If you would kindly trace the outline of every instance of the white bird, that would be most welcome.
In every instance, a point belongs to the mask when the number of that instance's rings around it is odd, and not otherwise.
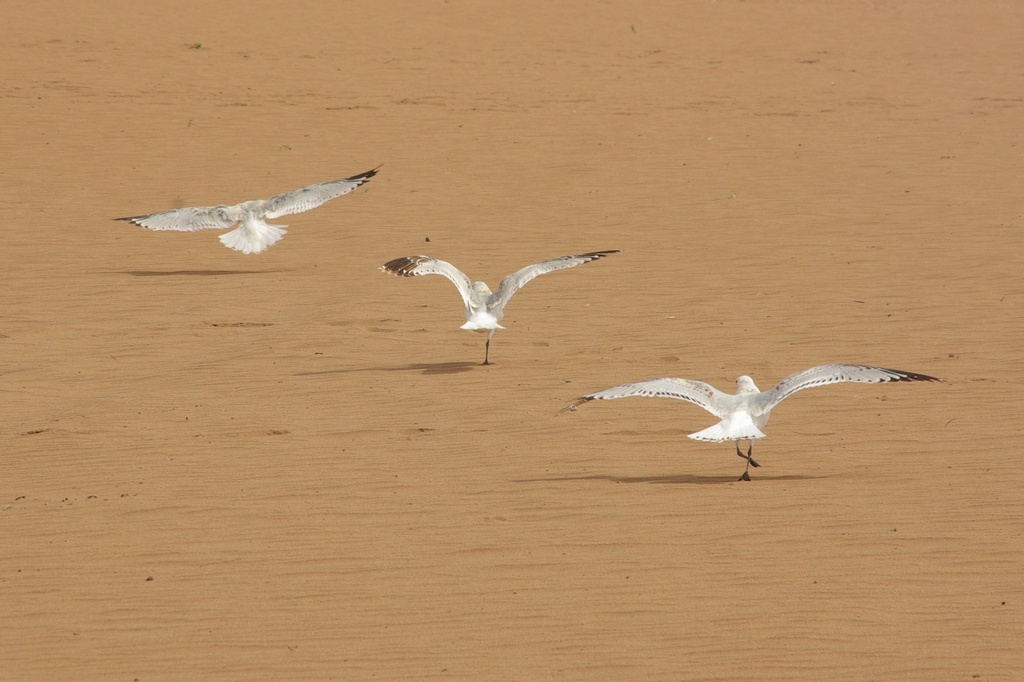
[[[634,396],[675,398],[696,404],[722,420],[718,424],[687,436],[692,439],[713,442],[735,441],[736,454],[747,461],[747,466],[739,480],[750,480],[748,471],[750,466],[761,466],[751,458],[753,441],[766,436],[762,431],[768,420],[771,410],[787,397],[798,391],[811,387],[845,382],[872,383],[907,381],[943,381],[935,377],[903,371],[870,366],[843,364],[829,364],[815,367],[789,375],[770,390],[760,391],[749,376],[740,376],[736,381],[736,395],[729,395],[704,382],[675,378],[660,378],[617,386],[580,397],[558,413],[576,409],[579,405],[594,400],[613,399]],[[747,454],[742,453],[739,446],[740,440],[749,440]]]
[[[238,228],[219,237],[223,245],[246,254],[260,253],[280,240],[286,232],[287,225],[268,225],[265,220],[311,210],[330,200],[348,193],[377,174],[377,168],[367,172],[348,178],[319,183],[274,196],[269,199],[248,201],[232,206],[225,205],[181,208],[145,215],[114,219],[126,221],[154,230],[196,231],[203,229],[227,229],[241,222]]]
[[[460,327],[467,330],[487,331],[484,366],[489,364],[489,347],[492,336],[497,329],[506,329],[499,323],[503,316],[505,306],[513,294],[531,280],[540,275],[559,270],[574,267],[620,251],[610,250],[565,256],[527,266],[504,278],[501,282],[497,291],[493,293],[483,281],[471,282],[468,276],[447,262],[422,255],[397,258],[381,266],[381,270],[398,276],[409,277],[433,274],[445,276],[456,285],[465,305],[465,324]]]

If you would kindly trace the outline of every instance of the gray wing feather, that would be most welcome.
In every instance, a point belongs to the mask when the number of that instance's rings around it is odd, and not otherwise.
[[[114,219],[131,222],[149,229],[157,230],[196,231],[204,229],[225,229],[230,227],[238,221],[238,217],[232,214],[233,207],[221,205],[210,207],[194,207],[175,209],[152,214]]]
[[[719,418],[724,418],[726,413],[723,409],[723,398],[730,397],[707,383],[693,380],[676,378],[658,378],[650,380],[620,385],[580,397],[562,411],[573,409],[579,405],[592,400],[605,400],[636,396],[645,397],[663,397],[679,399],[698,405]]]
[[[880,367],[844,364],[831,364],[818,366],[792,374],[783,379],[773,388],[762,393],[757,401],[751,405],[751,413],[757,415],[768,412],[793,393],[811,387],[845,382],[870,383],[905,381],[943,381],[940,379],[925,375]]]
[[[381,266],[380,270],[399,276],[410,277],[434,274],[444,276],[455,284],[466,306],[469,307],[470,301],[471,282],[468,276],[450,263],[423,255],[397,258]]]
[[[267,200],[264,206],[265,214],[268,219],[273,219],[286,215],[298,213],[310,210],[319,206],[330,200],[348,193],[367,181],[377,173],[376,169],[348,178],[319,183],[295,190],[277,195]]]
[[[505,277],[501,282],[498,289],[492,296],[489,305],[493,307],[503,308],[508,301],[515,292],[537,276],[558,270],[574,267],[621,251],[611,250],[565,256],[527,266],[512,274]]]

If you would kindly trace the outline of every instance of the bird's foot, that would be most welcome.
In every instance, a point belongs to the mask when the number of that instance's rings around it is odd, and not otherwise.
[[[736,453],[738,457],[745,460],[749,462],[750,465],[756,467],[760,467],[761,465],[751,458],[749,454],[745,454],[741,452],[737,451]]]
[[[744,473],[739,477],[738,481],[750,481],[751,479],[748,472],[744,470]]]

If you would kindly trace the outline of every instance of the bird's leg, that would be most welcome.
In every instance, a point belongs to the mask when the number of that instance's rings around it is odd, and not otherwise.
[[[749,470],[749,466],[760,467],[758,463],[752,459],[752,448],[753,440],[749,441],[747,453],[745,454],[741,452],[737,440],[736,442],[736,454],[747,461],[747,465],[742,475],[738,480],[744,481],[750,481]]]
[[[492,335],[494,334],[494,329],[488,331],[487,338],[485,345],[485,358],[484,365],[488,365],[490,364],[488,360],[489,356],[489,347],[491,340]]]
[[[757,467],[761,466],[755,461],[751,459],[752,445],[752,439],[749,443],[748,449],[747,453],[743,453],[740,449],[738,444],[739,440],[735,441],[736,445],[736,455],[743,459],[748,460],[748,464]]]
[[[746,458],[751,466],[753,466],[756,468],[761,466],[760,464],[753,460],[751,456],[752,452],[753,440],[750,440],[748,446],[748,450],[746,454]]]

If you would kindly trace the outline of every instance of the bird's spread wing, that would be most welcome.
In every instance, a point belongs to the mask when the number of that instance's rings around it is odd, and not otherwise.
[[[280,194],[269,199],[264,206],[267,219],[273,219],[286,215],[298,213],[310,210],[319,206],[330,200],[348,193],[377,174],[378,170],[374,169],[353,177],[311,185],[303,188]]]
[[[225,229],[230,227],[238,221],[238,217],[231,212],[234,207],[220,205],[211,207],[195,207],[174,209],[147,215],[119,218],[114,220],[129,221],[141,226],[155,230],[195,231],[214,228]]]
[[[845,382],[874,383],[904,381],[943,381],[935,377],[898,370],[869,366],[842,364],[831,364],[818,366],[787,376],[771,389],[762,393],[759,398],[751,406],[751,413],[758,415],[769,411],[790,395],[798,391],[812,387]]]
[[[471,282],[468,276],[450,263],[423,255],[397,258],[381,266],[380,270],[399,276],[408,277],[435,274],[444,276],[454,283],[458,289],[466,307],[470,305]]]
[[[592,400],[604,400],[635,396],[650,397],[665,397],[683,400],[699,406],[721,419],[726,416],[722,399],[728,396],[710,385],[699,381],[676,378],[659,378],[650,380],[626,384],[610,388],[580,397],[561,411],[573,410],[578,406]]]
[[[505,277],[501,282],[498,289],[492,296],[491,306],[501,308],[505,305],[515,292],[537,276],[558,270],[574,267],[621,251],[611,250],[566,256],[527,266],[512,274]]]

